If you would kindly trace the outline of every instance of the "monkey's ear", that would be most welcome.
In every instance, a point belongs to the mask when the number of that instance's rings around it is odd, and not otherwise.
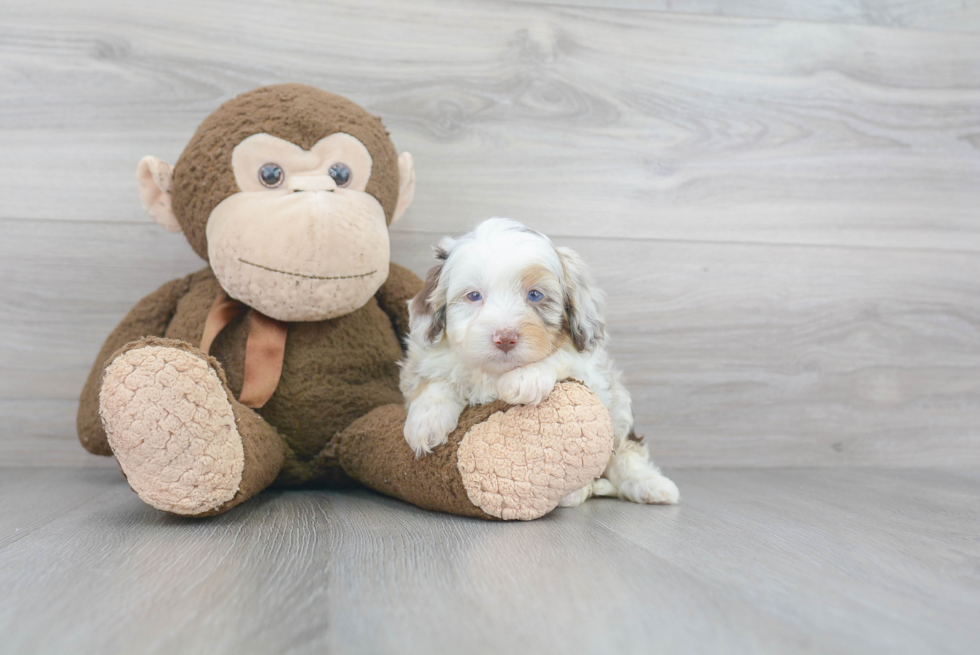
[[[179,233],[182,229],[172,209],[171,195],[170,191],[173,179],[173,167],[162,160],[152,156],[147,156],[139,161],[137,168],[137,180],[140,198],[143,207],[149,216],[156,222],[170,232]]]
[[[391,224],[400,219],[413,200],[415,187],[415,178],[414,163],[412,155],[408,152],[404,152],[398,157],[399,179],[399,191],[397,203],[392,217]]]

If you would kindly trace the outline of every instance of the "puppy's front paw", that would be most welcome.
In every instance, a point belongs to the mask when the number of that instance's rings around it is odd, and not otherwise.
[[[633,502],[647,504],[676,504],[679,500],[679,490],[675,483],[663,475],[658,473],[650,475],[628,479],[619,486],[618,493],[620,497]]]
[[[548,368],[539,366],[526,366],[517,368],[502,375],[499,379],[497,385],[498,397],[509,404],[518,405],[538,405],[549,396],[557,383],[557,379],[553,371]]]
[[[416,402],[410,406],[404,430],[405,439],[418,456],[429,453],[435,448],[447,442],[449,434],[456,428],[459,416],[453,407],[445,404]]]

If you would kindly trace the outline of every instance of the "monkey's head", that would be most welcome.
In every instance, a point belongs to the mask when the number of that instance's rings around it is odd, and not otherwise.
[[[233,297],[273,318],[286,321],[317,321],[344,315],[364,305],[387,279],[390,254],[388,227],[406,211],[414,192],[413,160],[407,152],[399,157],[380,119],[343,97],[296,83],[254,89],[223,104],[201,124],[174,167],[154,157],[144,157],[136,171],[142,204],[151,217],[173,233],[183,231],[192,248],[210,264],[222,288]]]

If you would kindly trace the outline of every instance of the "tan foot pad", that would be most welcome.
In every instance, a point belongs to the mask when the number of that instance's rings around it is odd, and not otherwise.
[[[469,500],[489,515],[507,520],[532,520],[550,512],[567,493],[582,487],[602,473],[610,457],[613,443],[612,426],[608,412],[596,395],[579,383],[564,382],[555,387],[548,399],[538,406],[518,406],[493,415],[467,432],[457,450],[458,465]]]
[[[244,463],[243,443],[236,428],[234,413],[223,384],[214,370],[199,355],[175,348],[145,345],[122,353],[106,368],[100,398],[100,411],[110,445],[130,485],[146,503],[161,510],[184,515],[199,515],[215,509],[235,496],[242,478]]]

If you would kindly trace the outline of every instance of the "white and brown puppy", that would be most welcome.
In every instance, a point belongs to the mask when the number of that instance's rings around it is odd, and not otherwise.
[[[410,303],[411,331],[400,383],[409,409],[404,436],[419,456],[445,443],[464,407],[500,399],[512,404],[537,404],[548,396],[558,381],[569,378],[582,381],[598,395],[610,412],[614,433],[614,452],[602,478],[563,499],[562,506],[576,506],[592,495],[615,496],[641,503],[676,503],[680,495],[675,484],[660,473],[650,460],[646,447],[634,439],[631,400],[605,347],[605,327],[600,308],[601,297],[580,257],[571,249],[554,247],[547,237],[509,219],[492,218],[479,225],[474,231],[459,238],[445,237],[436,248],[438,263],[429,273],[423,290]]]

